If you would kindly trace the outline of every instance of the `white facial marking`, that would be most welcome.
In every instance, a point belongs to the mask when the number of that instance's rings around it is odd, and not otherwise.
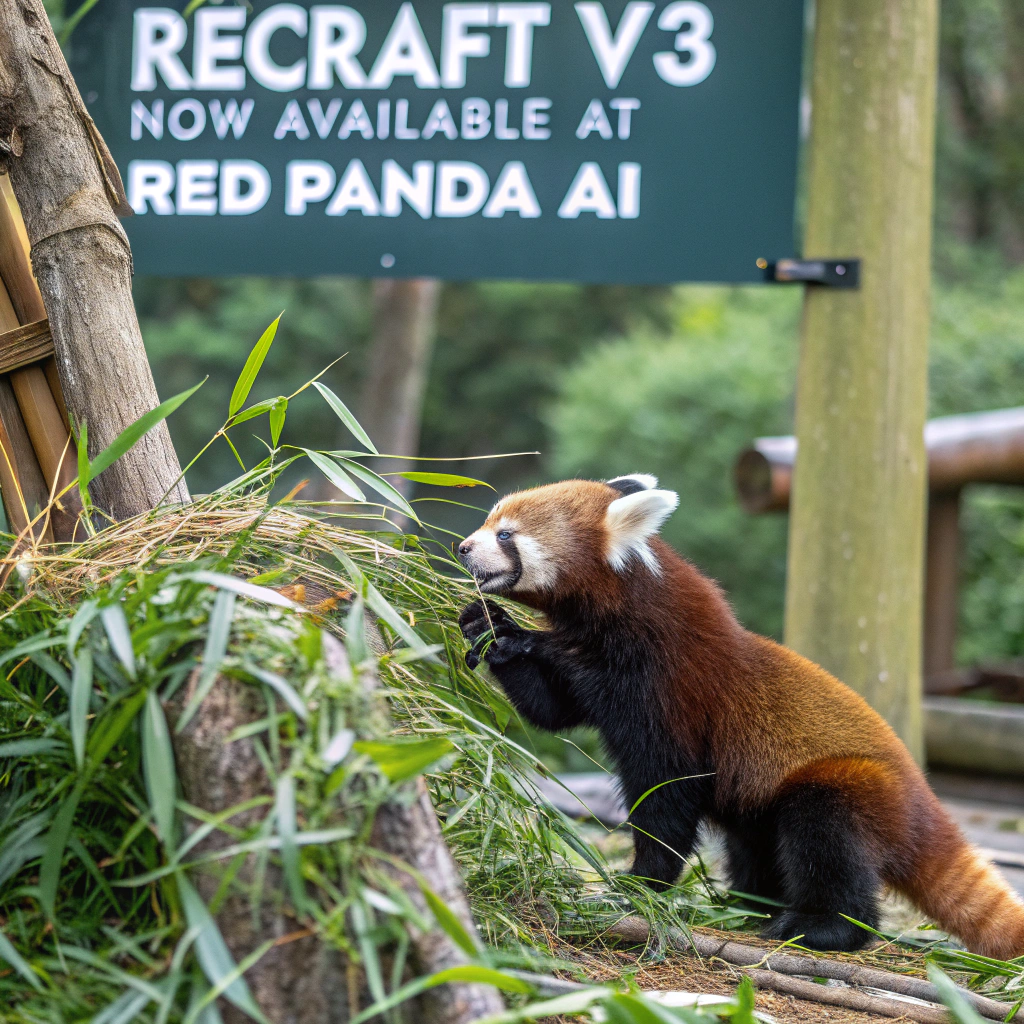
[[[607,547],[606,556],[610,565],[617,571],[622,571],[633,556],[637,556],[655,573],[660,572],[660,567],[647,542],[650,537],[657,533],[663,523],[677,506],[680,499],[674,491],[649,489],[623,496],[611,502],[606,513]]]
[[[514,534],[514,539],[520,558],[522,570],[520,580],[513,589],[523,591],[543,591],[553,588],[557,575],[557,567],[551,554],[537,539],[525,534]]]

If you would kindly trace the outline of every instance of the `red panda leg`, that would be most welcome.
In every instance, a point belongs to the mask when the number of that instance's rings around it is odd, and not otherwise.
[[[775,915],[762,934],[774,939],[799,939],[800,944],[814,949],[849,950],[860,948],[871,938],[871,933],[845,918],[851,918],[872,927],[878,927],[879,871],[855,809],[836,789],[826,785],[810,783],[796,786],[781,798],[776,817],[776,855],[787,909]]]
[[[777,865],[774,821],[759,821],[753,825],[729,828],[725,831],[726,865],[730,888],[737,894],[774,901],[783,900],[782,879]],[[760,904],[758,910],[764,909]]]

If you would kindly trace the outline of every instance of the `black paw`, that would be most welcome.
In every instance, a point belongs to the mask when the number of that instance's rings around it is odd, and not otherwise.
[[[490,665],[503,664],[512,658],[529,652],[529,632],[521,627],[499,606],[493,602],[475,601],[460,614],[459,624],[463,634],[471,645],[465,656],[467,666],[472,670],[476,668],[483,657]]]
[[[769,923],[762,929],[761,936],[766,939],[785,940],[797,939],[799,945],[816,950],[836,950],[853,951],[861,948],[873,938],[872,933],[847,920],[837,912],[821,913],[804,913],[793,910],[785,910],[774,915]]]

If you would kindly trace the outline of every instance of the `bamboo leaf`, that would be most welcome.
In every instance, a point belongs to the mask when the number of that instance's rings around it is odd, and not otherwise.
[[[89,480],[96,477],[135,446],[137,442],[187,400],[206,380],[163,402],[155,408],[138,419],[123,430],[105,450],[89,463]]]
[[[112,649],[125,669],[130,679],[135,680],[136,676],[136,666],[131,635],[123,607],[119,602],[104,607],[100,611],[101,619]]]
[[[262,401],[239,412],[231,421],[231,426],[235,426],[260,416],[271,411],[278,400],[278,399],[271,398]]]
[[[269,423],[271,431],[271,435],[272,445],[277,448],[285,422],[288,405],[288,398],[280,397],[275,400],[269,416]]]
[[[393,474],[410,481],[435,486],[460,488],[482,486],[494,490],[493,486],[479,479],[453,474],[428,472],[411,471]]]
[[[978,1012],[969,1004],[955,983],[941,970],[933,964],[927,964],[927,970],[928,978],[938,991],[940,997],[956,1024],[984,1024],[984,1020]]]
[[[193,694],[182,713],[176,725],[176,732],[180,733],[189,722],[212,688],[215,682],[226,652],[229,639],[236,595],[233,590],[222,589],[217,592],[209,619],[200,677]]]
[[[39,900],[46,914],[52,921],[55,915],[55,903],[62,861],[76,810],[84,789],[84,782],[80,781],[64,799],[43,841],[44,846],[39,875]]]
[[[385,999],[376,1002],[351,1020],[350,1024],[361,1024],[399,1005],[424,991],[445,983],[479,983],[488,984],[505,991],[524,993],[532,991],[531,986],[523,980],[492,968],[474,965],[463,965],[446,969],[429,976],[418,978],[402,986]],[[574,1012],[577,1006],[582,1009],[608,994],[609,989],[585,990],[589,998],[586,1002],[577,998],[584,993],[572,993],[575,998],[571,1004],[567,1004],[567,1012]],[[563,1012],[556,1008],[555,1013]],[[514,1019],[533,1019],[528,1017]]]
[[[353,749],[370,757],[390,781],[397,783],[421,774],[423,770],[454,749],[454,745],[447,738],[435,738],[426,740],[361,741],[353,744]]]
[[[418,523],[420,522],[418,515],[400,492],[386,480],[374,472],[351,460],[343,459],[341,461],[348,471],[368,485],[394,504],[406,515]]]
[[[68,654],[73,657],[78,641],[85,630],[99,612],[99,604],[97,600],[91,599],[82,603],[76,611],[68,627],[67,641]]]
[[[71,692],[71,680],[66,669],[51,656],[43,652],[32,655],[31,660],[57,683],[66,694]]]
[[[315,380],[312,384],[319,392],[338,417],[358,441],[374,454],[379,454],[373,443],[355,417],[336,394],[328,387]]]
[[[17,740],[0,743],[0,757],[22,757],[52,752],[64,748],[65,744],[56,739],[38,738]]]
[[[142,732],[142,748],[144,776],[151,809],[161,839],[169,852],[173,852],[174,846],[175,783],[176,777],[173,751],[164,711],[155,689],[150,689],[147,693]]]
[[[0,932],[0,960],[6,961],[14,970],[39,991],[43,991],[43,987],[32,968],[21,956],[1,930]]]
[[[240,375],[234,387],[229,404],[229,417],[234,417],[244,404],[261,367],[268,353],[277,331],[283,311],[266,329],[251,351]]]
[[[88,456],[88,439],[87,420],[82,420],[77,443],[78,483],[80,498],[84,509],[88,510],[92,504],[88,489],[91,478],[91,473]]]
[[[321,471],[334,486],[353,499],[362,502],[366,500],[364,493],[340,465],[321,453],[303,448],[302,450]]]
[[[110,711],[106,713],[100,725],[92,729],[87,746],[87,752],[93,769],[100,764],[135,718],[146,699],[146,689],[138,689]]]
[[[196,957],[205,976],[214,988],[230,978],[236,970],[236,964],[214,920],[202,899],[186,877],[179,873],[177,879],[181,903],[190,928],[198,928],[195,944]],[[234,1005],[261,1024],[269,1024],[256,1003],[243,976],[233,977],[222,994]]]
[[[83,768],[84,764],[88,723],[88,715],[93,683],[93,665],[91,648],[85,646],[74,660],[70,699],[69,722],[76,764],[80,772]]]
[[[709,772],[705,774],[688,776],[675,778],[663,781],[651,787],[639,797],[629,809],[629,814],[632,814],[640,804],[646,800],[651,794],[662,787],[676,782],[685,781],[696,778],[703,778],[708,777]]]
[[[275,606],[291,609],[301,608],[296,603],[284,597],[272,589],[256,585],[244,580],[224,574],[203,570],[189,574],[188,578],[255,600]]]

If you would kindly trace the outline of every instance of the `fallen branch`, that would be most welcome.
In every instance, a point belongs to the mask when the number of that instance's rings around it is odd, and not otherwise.
[[[695,933],[691,937],[676,928],[668,931],[668,942],[675,949],[725,961],[733,966],[756,969],[747,971],[759,986],[798,995],[795,991],[780,986],[788,983],[777,979],[782,977],[803,976],[844,982],[846,985],[879,989],[900,995],[941,1004],[941,998],[935,986],[923,979],[851,963],[811,956],[786,953],[770,953],[763,948]],[[959,988],[961,995],[983,1016],[991,1020],[1024,1022],[1024,1011],[1009,1019],[1014,1006]],[[623,919],[607,931],[608,935],[637,944],[649,941],[650,927],[643,919],[635,916]],[[813,982],[800,982],[801,990],[808,992],[798,997],[857,1008],[849,1003],[837,1002],[831,998],[817,998],[817,994],[843,992],[843,989],[826,987]],[[891,1013],[878,1009],[868,1011],[890,1016],[911,1015],[911,1009],[927,1010],[907,1003],[888,1000],[899,1012]],[[914,1017],[926,1022],[939,1018]],[[882,998],[857,993],[868,999]],[[947,1019],[943,1010],[941,1020]]]

